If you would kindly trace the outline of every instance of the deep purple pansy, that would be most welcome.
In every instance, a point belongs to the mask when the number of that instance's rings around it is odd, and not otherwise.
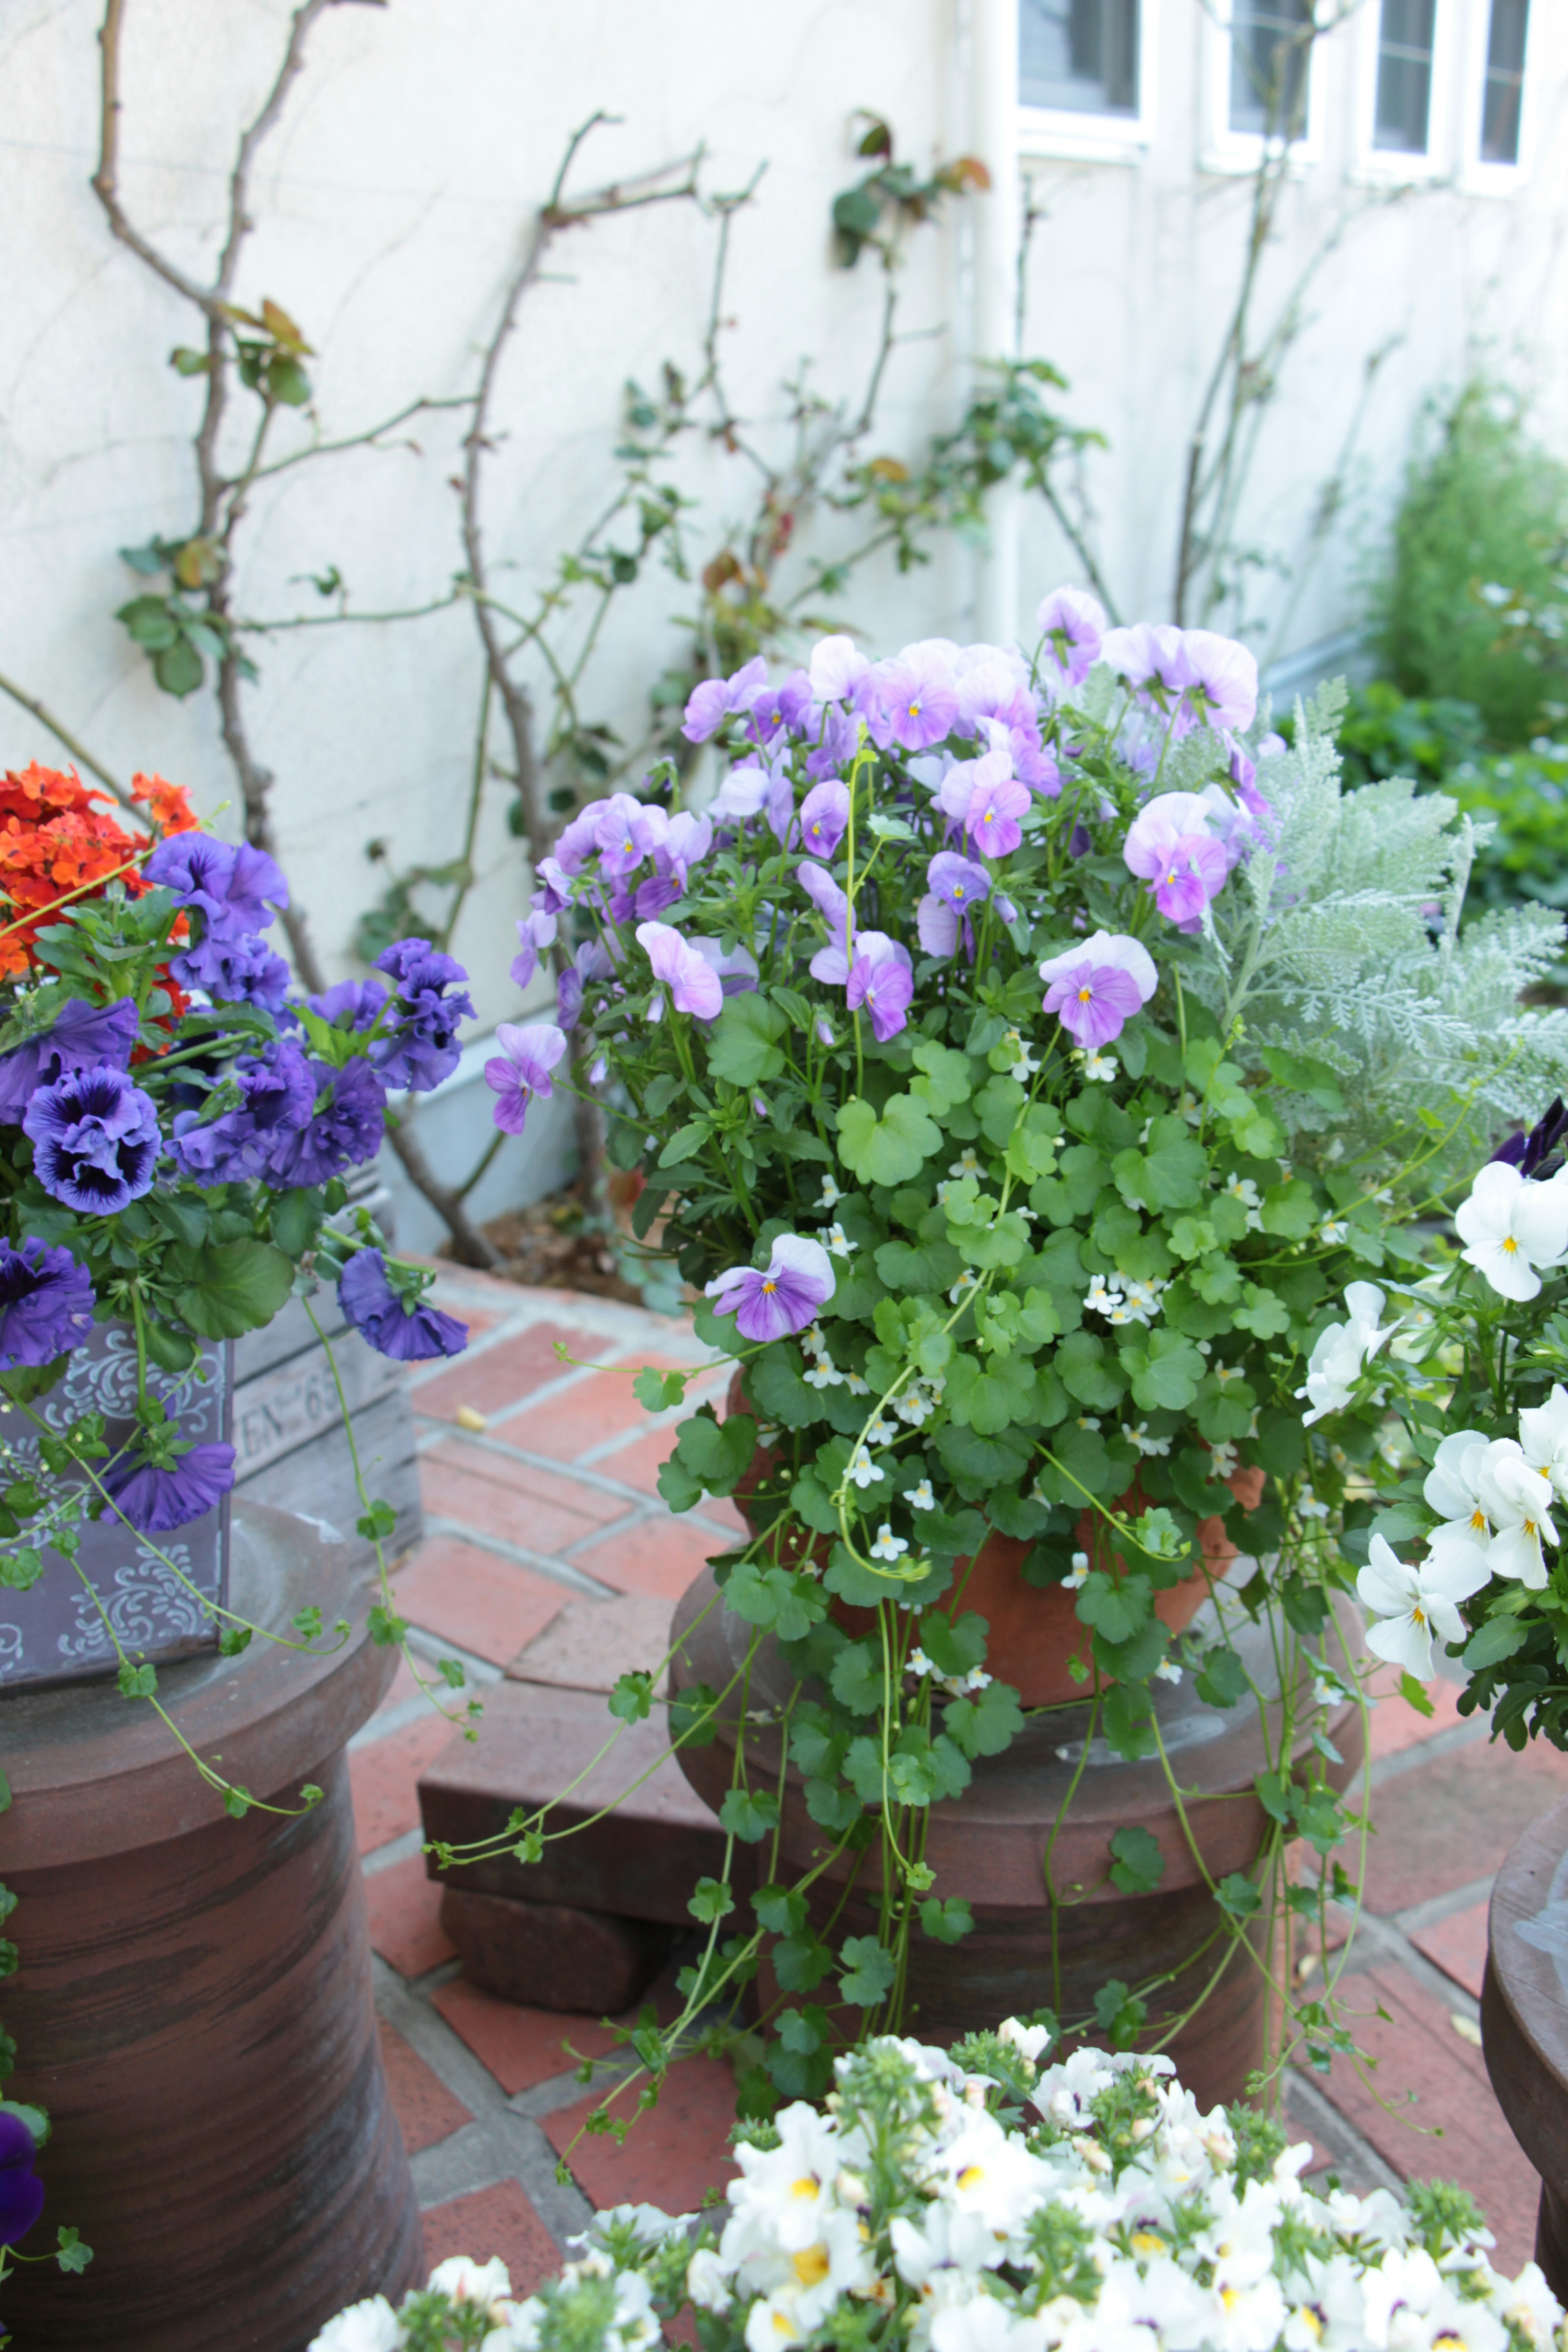
[[[38,2148],[23,2116],[8,2111],[0,2111],[0,2247],[15,2244],[30,2231],[40,2216],[45,2203],[45,2189],[33,2170]]]
[[[338,1299],[345,1318],[377,1352],[399,1361],[416,1361],[461,1353],[467,1345],[468,1326],[445,1312],[398,1294],[388,1279],[384,1254],[376,1249],[360,1249],[350,1259],[338,1280]]]
[[[236,1457],[232,1444],[214,1443],[193,1446],[170,1466],[158,1466],[129,1452],[110,1464],[100,1475],[118,1515],[138,1532],[152,1535],[165,1533],[186,1525],[214,1508],[233,1486]]]
[[[212,936],[226,938],[260,931],[272,922],[274,909],[289,907],[289,887],[280,868],[268,855],[247,843],[229,844],[195,830],[164,838],[151,854],[143,869],[147,881],[171,889],[183,907],[204,915]]]
[[[35,1093],[72,1072],[105,1064],[125,1070],[140,1028],[136,1003],[126,998],[99,1008],[73,996],[63,1003],[52,1025],[0,1057],[0,1123],[18,1124]]]
[[[16,1245],[0,1240],[0,1370],[42,1367],[80,1344],[91,1324],[94,1295],[89,1276],[64,1246],[48,1246],[35,1234]]]
[[[46,1191],[80,1214],[115,1214],[151,1189],[161,1139],[153,1100],[121,1070],[108,1063],[69,1075],[35,1096],[21,1124],[34,1144],[34,1171]]]

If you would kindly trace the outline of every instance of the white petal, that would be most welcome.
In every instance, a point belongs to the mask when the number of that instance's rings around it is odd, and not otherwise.
[[[1489,1572],[1484,1553],[1476,1546],[1467,1542],[1435,1550],[1423,1564],[1420,1573],[1422,1595],[1428,1605],[1453,1604],[1470,1597],[1489,1581]]]
[[[1347,1286],[1344,1298],[1353,1318],[1376,1331],[1385,1301],[1385,1294],[1378,1286],[1359,1280]]]
[[[1430,1632],[1408,1615],[1382,1621],[1370,1628],[1366,1636],[1367,1647],[1379,1656],[1399,1665],[1424,1682],[1432,1673],[1432,1646]]]

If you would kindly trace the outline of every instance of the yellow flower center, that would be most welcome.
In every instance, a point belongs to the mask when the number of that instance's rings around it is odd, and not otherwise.
[[[1478,1504],[1472,1512],[1469,1524],[1478,1533],[1486,1531],[1489,1524],[1485,1514]]]
[[[1536,1533],[1536,1523],[1527,1517],[1522,1523],[1522,1532],[1528,1537],[1533,1538]]]
[[[819,2194],[819,2183],[814,2176],[803,2176],[792,2184],[790,2193],[795,2199],[814,2199]]]
[[[1133,2233],[1131,2242],[1132,2252],[1143,2256],[1150,2256],[1165,2252],[1165,2242],[1160,2234],[1151,2230],[1143,2230]]]
[[[908,708],[907,715],[911,719],[917,719],[921,713],[921,707],[918,702],[912,702]]]
[[[1413,1605],[1411,1615],[1413,1622],[1418,1627],[1425,1626],[1427,1621],[1424,1612],[1418,1603]]]
[[[1092,987],[1087,984],[1079,988],[1078,993],[1079,1001],[1082,1003],[1089,1003],[1092,1000]]]
[[[957,2177],[956,2184],[959,2188],[967,2191],[977,2187],[984,2178],[984,2168],[978,2165],[971,2165],[963,2169]]]
[[[793,2266],[799,2282],[807,2287],[816,2285],[827,2276],[830,2269],[830,2258],[826,2245],[820,2242],[794,2256]]]
[[[1295,2316],[1305,2324],[1314,2338],[1321,2340],[1324,2331],[1325,2323],[1322,2315],[1313,2306],[1303,2305],[1298,2307]]]
[[[762,1287],[764,1295],[771,1295],[777,1287],[776,1282],[771,1278],[764,1277]]]
[[[1518,1247],[1517,1241],[1510,1234],[1503,1239],[1501,1245],[1504,1252],[1510,1255],[1517,1253]]]

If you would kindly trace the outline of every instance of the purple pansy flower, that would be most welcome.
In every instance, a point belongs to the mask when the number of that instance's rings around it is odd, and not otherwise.
[[[239,1057],[226,1074],[240,1091],[239,1106],[204,1124],[196,1112],[176,1113],[168,1152],[181,1173],[203,1187],[259,1177],[268,1156],[307,1128],[313,1115],[317,1085],[302,1050],[289,1039],[279,1039],[262,1055]],[[371,990],[378,1003],[384,1000],[379,990]],[[353,990],[359,984],[346,982],[342,988]]]
[[[15,2244],[31,2230],[44,2209],[45,2189],[33,2171],[37,2151],[32,2134],[20,2115],[0,2111],[0,2247]]]
[[[945,958],[953,955],[962,933],[972,959],[974,946],[970,909],[988,898],[992,881],[984,868],[953,852],[942,850],[930,861],[927,877],[929,888],[917,906],[917,929],[921,945],[928,954]]]
[[[830,776],[816,783],[806,795],[800,811],[801,846],[815,857],[832,858],[847,829],[851,801],[847,786],[838,776]]]
[[[92,1320],[94,1295],[89,1276],[64,1246],[50,1247],[34,1234],[16,1245],[0,1240],[0,1370],[41,1367],[79,1345]]]
[[[212,1443],[192,1446],[169,1466],[149,1462],[129,1451],[108,1465],[101,1473],[102,1482],[119,1516],[136,1531],[153,1536],[182,1528],[214,1508],[233,1486],[236,1457],[232,1444]]]
[[[1227,733],[1225,738],[1229,751],[1229,775],[1242,806],[1254,819],[1270,814],[1270,804],[1265,795],[1258,789],[1256,782],[1256,764],[1245,747]]]
[[[956,725],[959,715],[958,697],[948,662],[932,647],[918,645],[893,660],[877,665],[863,682],[868,724],[880,749],[895,742],[907,751],[921,751],[944,740]]]
[[[558,916],[568,909],[572,903],[572,877],[554,856],[540,859],[535,877],[537,886],[531,903],[535,914]]]
[[[563,830],[556,841],[552,858],[541,862],[540,877],[544,878],[546,866],[554,868],[554,877],[574,877],[597,848],[597,830],[600,819],[610,803],[601,797],[585,803]],[[569,902],[563,894],[562,905]]]
[[[740,1335],[753,1341],[768,1342],[810,1328],[821,1307],[835,1295],[836,1280],[826,1251],[816,1241],[787,1234],[773,1241],[769,1266],[762,1273],[749,1266],[732,1267],[705,1286],[705,1295],[714,1299],[716,1315],[735,1314]]]
[[[995,649],[984,648],[984,656],[959,676],[956,685],[959,710],[959,733],[979,733],[986,720],[999,721],[1005,730],[1034,724],[1035,715],[1028,696],[1026,672]]]
[[[474,1018],[474,1005],[463,984],[469,977],[461,963],[417,937],[395,942],[375,958],[372,968],[392,980],[396,998],[395,1017],[372,1045],[371,1058],[383,1083],[391,1087],[429,1092],[455,1070],[461,1055],[456,1033],[461,1020]]]
[[[1073,587],[1063,587],[1047,596],[1037,610],[1037,624],[1044,640],[1043,662],[1054,669],[1062,684],[1079,684],[1100,656],[1109,624],[1104,606],[1090,593]]]
[[[827,922],[831,942],[813,956],[809,968],[813,976],[831,985],[845,985],[849,971],[848,947],[852,915],[847,897],[823,866],[807,861],[795,867],[796,878]]]
[[[1123,858],[1131,872],[1146,880],[1161,913],[1179,926],[1200,921],[1204,909],[1223,887],[1229,869],[1224,845],[1210,833],[1211,808],[1202,795],[1185,793],[1161,793],[1146,804],[1131,826],[1123,845]]]
[[[693,936],[689,943],[704,960],[718,978],[725,998],[757,989],[759,978],[759,968],[755,956],[742,944],[726,950],[718,940]]]
[[[810,657],[807,675],[812,696],[818,704],[843,702],[852,698],[872,667],[868,657],[847,635],[836,634],[818,642]]]
[[[660,1019],[665,1010],[665,989],[676,1011],[707,1020],[716,1018],[722,1006],[721,981],[700,950],[673,928],[655,921],[638,924],[635,936],[648,956],[657,982],[663,984],[654,992],[647,1016],[651,1022]]]
[[[1030,791],[1012,775],[1010,752],[1005,749],[989,751],[978,760],[957,763],[947,771],[936,795],[938,807],[962,824],[972,846],[984,855],[995,857],[1008,855],[1020,845],[1022,836],[1018,820],[1030,805]]]
[[[809,754],[805,763],[806,774],[815,782],[836,773],[851,761],[859,744],[859,720],[855,715],[835,703],[828,706],[824,714],[821,736],[817,748]]]
[[[764,687],[752,701],[748,731],[752,740],[760,743],[765,741],[782,728],[793,732],[799,730],[813,699],[810,677],[805,670],[797,668],[778,687]]]
[[[34,1143],[34,1170],[41,1184],[54,1197],[82,1214],[114,1214],[151,1189],[161,1140],[154,1105],[123,1071],[107,1063],[70,1075],[34,1096],[21,1125]]]
[[[105,1007],[95,1007],[74,996],[65,1001],[51,1026],[0,1057],[0,1123],[18,1123],[38,1087],[55,1084],[68,1073],[105,1064],[126,1069],[140,1027],[135,1003],[125,998]]]
[[[1183,657],[1189,673],[1188,705],[1203,713],[1215,728],[1247,728],[1258,712],[1258,674],[1256,656],[1241,644],[1204,629],[1184,631],[1182,638]]]
[[[1155,992],[1157,975],[1153,961],[1141,943],[1124,935],[1110,935],[1101,930],[1039,964],[1040,976],[1048,982],[1043,1010],[1054,1012],[1081,1046],[1094,1050],[1111,1041]]]
[[[360,1249],[353,1254],[341,1274],[336,1291],[344,1317],[377,1352],[399,1361],[416,1361],[461,1353],[466,1347],[468,1327],[448,1314],[395,1291],[387,1276],[384,1254],[378,1249]]]
[[[567,1039],[562,1028],[546,1023],[523,1025],[499,1024],[494,1035],[503,1053],[485,1062],[483,1074],[487,1084],[499,1097],[493,1112],[494,1125],[510,1134],[522,1133],[528,1107],[533,1097],[549,1098],[553,1091],[550,1074],[566,1052]]]
[[[734,768],[726,774],[710,805],[710,814],[715,821],[734,820],[744,822],[763,809],[775,781],[766,768],[754,761]]]
[[[274,1189],[322,1184],[349,1166],[363,1164],[375,1157],[384,1135],[385,1089],[366,1058],[354,1057],[340,1070],[313,1058],[306,1066],[315,1094],[311,1116],[302,1129],[287,1129],[280,1124],[260,1171],[264,1181]]]
[[[760,655],[726,680],[706,679],[695,688],[685,708],[682,732],[688,740],[697,744],[708,740],[732,713],[749,709],[755,695],[766,686],[766,662]]]
[[[153,850],[143,869],[147,881],[171,889],[184,908],[203,913],[213,937],[224,938],[258,931],[272,923],[274,908],[287,908],[289,902],[287,881],[273,858],[247,843],[227,844],[196,830],[165,837]]]
[[[857,935],[854,958],[847,975],[847,1003],[851,1012],[863,1005],[869,1011],[876,1040],[884,1043],[904,1028],[914,987],[909,950],[881,932],[867,931]]]
[[[612,879],[629,876],[664,843],[669,823],[664,809],[655,803],[643,803],[624,793],[616,793],[604,807],[595,830],[601,875]]]
[[[537,908],[516,922],[521,950],[509,968],[509,978],[520,988],[527,988],[537,972],[542,952],[553,945],[558,927],[558,916]]]
[[[664,842],[653,851],[654,876],[638,886],[634,908],[638,919],[654,919],[684,895],[689,880],[690,869],[707,856],[713,843],[713,826],[710,817],[683,811],[669,818]]]
[[[557,986],[557,1020],[563,1032],[574,1028],[580,1019],[586,984],[611,978],[615,968],[607,951],[598,940],[581,942],[575,951],[574,964],[559,976]]]

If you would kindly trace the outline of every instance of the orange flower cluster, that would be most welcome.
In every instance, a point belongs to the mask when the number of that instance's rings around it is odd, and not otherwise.
[[[136,866],[161,835],[195,827],[184,791],[158,777],[134,776],[133,796],[149,806],[153,830],[148,833],[123,829],[102,793],[83,785],[75,770],[56,772],[33,762],[22,772],[7,772],[0,781],[0,979],[29,971],[37,931],[63,904],[93,895],[92,887],[119,875],[133,895],[142,887]]]

